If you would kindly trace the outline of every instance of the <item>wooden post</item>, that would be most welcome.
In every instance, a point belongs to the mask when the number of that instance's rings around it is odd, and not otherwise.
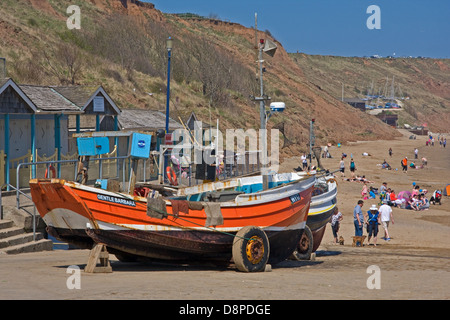
[[[96,244],[91,250],[87,265],[84,270],[87,273],[111,273],[112,269],[109,262],[109,254],[104,244]],[[99,260],[101,264],[97,265],[97,263]]]
[[[60,119],[61,121],[61,115],[55,113],[54,118],[54,122],[55,142],[56,156],[56,160],[61,160],[61,124]],[[60,178],[61,176],[61,170],[60,163],[58,163],[57,166],[57,177]]]
[[[139,159],[132,158],[132,160],[129,180],[128,193],[131,195],[135,194],[134,193],[135,186],[136,182],[136,178],[139,161]]]
[[[34,112],[31,116],[31,150],[32,154],[31,158],[31,162],[36,162],[36,155],[37,151],[36,146],[36,115]],[[32,165],[31,168],[31,178],[36,178],[36,165]]]
[[[10,118],[9,114],[5,114],[4,119],[4,147],[5,157],[5,183],[8,184],[7,187],[7,191],[11,190],[10,189],[9,182],[10,184],[10,171],[9,173],[10,165],[10,131]]]

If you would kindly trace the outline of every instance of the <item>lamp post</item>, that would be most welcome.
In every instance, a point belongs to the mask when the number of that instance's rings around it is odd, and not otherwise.
[[[173,43],[173,41],[171,37],[169,37],[166,42],[166,46],[168,53],[168,63],[167,82],[167,89],[166,108],[166,119],[165,126],[166,134],[168,134],[169,130],[169,111],[170,91],[170,70],[171,58],[171,54]]]
[[[167,83],[167,87],[166,108],[166,113],[165,132],[166,136],[168,135],[169,131],[169,113],[170,91],[170,73],[171,57],[171,53],[173,44],[173,40],[170,36],[166,41],[166,46],[168,53],[168,62]],[[164,168],[167,168],[168,164],[168,156],[169,155],[165,154]],[[166,170],[163,170],[163,174],[166,178]],[[164,144],[166,144],[166,140],[165,138]]]

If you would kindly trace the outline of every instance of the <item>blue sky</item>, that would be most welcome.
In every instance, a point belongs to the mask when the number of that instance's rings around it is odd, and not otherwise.
[[[258,30],[269,30],[288,52],[302,52],[310,54],[349,56],[365,56],[377,54],[383,56],[421,56],[439,58],[450,58],[450,0],[444,0],[277,0],[226,0],[222,1],[212,0],[146,0],[155,4],[156,9],[166,13],[182,13],[189,12],[208,17],[212,14],[223,20],[228,20],[250,27],[254,26],[256,12],[258,16]],[[369,29],[366,22],[374,12],[366,13],[369,5],[377,5],[380,10],[380,29]]]

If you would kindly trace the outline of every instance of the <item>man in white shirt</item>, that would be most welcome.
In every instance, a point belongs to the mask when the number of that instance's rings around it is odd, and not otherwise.
[[[394,221],[392,213],[392,208],[388,205],[385,202],[384,204],[380,206],[379,211],[382,225],[384,229],[385,233],[385,235],[384,240],[388,241],[391,240],[388,231],[389,223],[391,220],[394,225]]]

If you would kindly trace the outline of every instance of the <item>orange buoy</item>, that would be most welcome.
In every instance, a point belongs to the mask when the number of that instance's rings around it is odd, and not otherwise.
[[[56,178],[56,172],[55,167],[52,166],[52,165],[48,165],[50,166],[46,169],[45,174],[45,178],[49,178],[49,168],[51,171],[52,177],[50,178]]]
[[[175,172],[173,168],[169,166],[167,166],[166,171],[167,176],[170,184],[174,186],[176,186],[178,185],[177,178]]]

